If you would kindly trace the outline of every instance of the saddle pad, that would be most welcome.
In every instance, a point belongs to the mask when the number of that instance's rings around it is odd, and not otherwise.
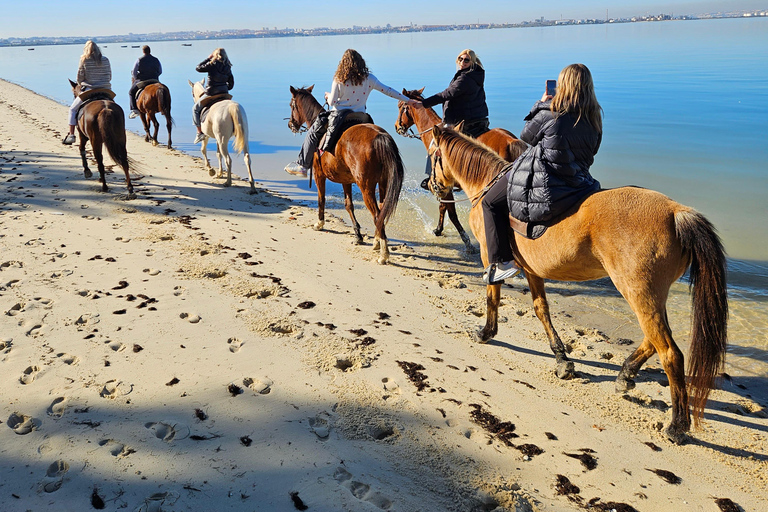
[[[154,84],[159,83],[159,80],[155,79],[148,79],[150,80],[141,81],[136,84],[137,86],[137,90],[135,94],[135,99],[138,100],[138,99],[145,88],[150,85]]]
[[[203,108],[209,107],[213,104],[219,101],[226,100],[231,100],[233,96],[229,94],[218,94],[220,95],[215,95],[204,98],[199,102]]]
[[[78,96],[83,102],[96,96],[103,97],[100,99],[106,99],[113,100],[116,95],[111,89],[102,88],[98,88],[82,92]]]

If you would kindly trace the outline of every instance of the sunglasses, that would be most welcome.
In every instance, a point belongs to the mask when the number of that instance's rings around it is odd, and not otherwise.
[[[471,62],[471,59],[467,57],[467,58],[460,57],[456,60],[459,62]]]

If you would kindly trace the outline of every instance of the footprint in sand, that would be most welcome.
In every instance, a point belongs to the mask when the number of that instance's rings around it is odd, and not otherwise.
[[[352,474],[342,467],[338,467],[335,471],[333,477],[343,487],[350,491],[353,496],[359,500],[368,502],[382,510],[390,510],[393,504],[391,500],[387,498],[377,491],[372,491],[370,485],[354,480]]]
[[[41,484],[43,490],[47,493],[51,493],[60,489],[63,483],[64,477],[69,469],[69,464],[63,460],[57,460],[48,467],[45,478]]]
[[[39,428],[42,423],[40,420],[17,412],[13,412],[8,419],[6,423],[17,435],[25,435]]]
[[[232,337],[234,338],[229,338],[227,342],[229,344],[229,348],[230,352],[235,353],[239,352],[240,349],[244,343],[245,342],[243,342],[237,338]]]
[[[106,382],[99,395],[104,398],[113,399],[120,396],[124,396],[128,394],[132,391],[133,387],[132,385],[127,385],[117,380],[111,380]]]
[[[75,325],[79,327],[88,326],[94,325],[100,323],[99,313],[84,313],[75,321]]]
[[[24,311],[24,305],[21,303],[17,303],[4,313],[8,316],[15,316]]]
[[[308,418],[311,431],[316,434],[319,439],[324,441],[328,439],[330,432],[330,414],[324,411],[315,416]]]
[[[28,366],[24,371],[19,379],[20,383],[26,385],[32,383],[40,372],[40,368],[37,366]]]
[[[51,404],[47,410],[48,415],[54,418],[61,418],[66,411],[68,398],[64,397],[56,397]]]
[[[161,271],[157,269],[153,269],[147,268],[148,269],[144,269],[143,272],[148,274],[151,276],[155,276],[161,273]]]
[[[44,326],[43,324],[39,324],[33,323],[32,327],[30,328],[25,332],[26,336],[32,337],[36,337],[41,334],[42,334],[42,330]],[[27,327],[26,325],[25,328]]]
[[[137,451],[127,446],[124,444],[119,442],[112,439],[105,439],[98,442],[99,446],[105,447],[109,452],[113,456],[119,458],[123,458]]]
[[[61,361],[68,365],[76,365],[80,361],[79,357],[75,356],[65,353],[59,353],[58,352],[57,357],[61,359]]]
[[[195,314],[191,314],[184,312],[179,315],[180,319],[185,319],[189,322],[195,324],[200,322],[202,318],[199,315]]]
[[[125,350],[125,346],[123,343],[115,341],[111,341],[107,340],[107,342],[105,342],[109,348],[115,352],[121,352]]]
[[[386,377],[382,379],[382,383],[384,388],[388,393],[397,394],[401,394],[402,391],[397,382],[393,379]]]
[[[6,353],[10,352],[13,340],[12,338],[3,338],[1,339],[0,340],[0,352]]]
[[[176,439],[185,439],[189,434],[189,428],[177,424],[173,425],[163,422],[151,422],[145,424],[145,428],[153,432],[155,437],[165,442],[169,443]]]
[[[186,288],[181,286],[175,286],[174,289],[173,295],[178,297],[179,296],[183,295],[186,291]]]
[[[253,378],[247,377],[243,379],[243,385],[246,387],[259,394],[265,395],[270,393],[272,389],[273,381],[266,377],[260,378]]]

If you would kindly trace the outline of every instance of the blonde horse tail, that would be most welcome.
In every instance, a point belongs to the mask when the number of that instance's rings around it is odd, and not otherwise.
[[[377,135],[373,141],[373,153],[385,170],[387,177],[387,187],[383,204],[375,222],[376,226],[379,231],[383,230],[388,220],[395,211],[400,197],[404,175],[404,165],[398,148],[394,140],[388,133],[384,132]]]
[[[234,129],[235,141],[233,146],[237,153],[242,154],[243,152],[247,152],[248,144],[248,130],[247,119],[244,111],[240,105],[234,102],[231,102],[228,108],[234,124]]]
[[[676,232],[685,252],[690,255],[690,286],[692,297],[692,324],[689,359],[688,363],[689,385],[695,426],[699,424],[709,393],[713,386],[715,377],[723,370],[725,360],[727,337],[728,303],[726,280],[726,258],[722,243],[713,226],[704,216],[691,209],[676,212],[675,217]]]

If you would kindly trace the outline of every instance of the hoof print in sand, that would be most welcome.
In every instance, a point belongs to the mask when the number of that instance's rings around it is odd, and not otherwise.
[[[155,276],[162,272],[160,270],[147,268],[148,269],[144,269],[143,272],[146,273],[151,276]]]
[[[265,377],[260,379],[247,377],[243,379],[243,385],[246,387],[259,394],[265,395],[270,393],[272,389],[273,381],[270,379]]]
[[[330,432],[330,423],[331,417],[327,412],[323,411],[315,416],[308,418],[310,429],[319,439],[324,441],[328,439]]]
[[[35,418],[17,412],[13,412],[8,419],[6,423],[17,435],[25,435],[37,429],[41,426],[42,422]]]
[[[133,387],[132,385],[125,384],[121,381],[115,380],[111,380],[106,382],[99,395],[104,398],[112,399],[129,394],[132,391]]]
[[[24,371],[18,381],[22,384],[27,385],[32,383],[40,372],[40,368],[37,366],[28,366]]]
[[[368,502],[382,510],[390,510],[393,504],[391,500],[382,495],[378,492],[372,491],[370,485],[354,480],[352,474],[342,467],[338,467],[334,473],[334,479],[343,487],[349,490],[352,495],[359,500]]]
[[[179,315],[180,319],[185,319],[189,322],[195,324],[201,321],[201,317],[199,315],[195,314],[191,314],[184,312]]]
[[[63,460],[57,460],[48,467],[45,478],[41,484],[43,491],[47,493],[52,493],[60,489],[63,483],[64,477],[69,469],[69,464]]]
[[[235,353],[239,352],[240,349],[244,343],[240,340],[237,338],[233,337],[228,339],[227,344],[228,342],[230,352]]]
[[[13,339],[11,338],[2,338],[4,339],[0,339],[0,352],[7,354],[7,353],[11,351],[11,347],[13,343]]]
[[[105,439],[98,442],[99,446],[105,447],[113,457],[122,458],[136,452],[137,451],[121,443],[112,439]]]
[[[105,343],[112,351],[117,352],[121,352],[126,349],[124,344],[120,342],[107,340]]]
[[[54,418],[59,418],[63,416],[66,411],[67,407],[67,401],[68,401],[66,397],[59,397],[53,400],[53,401],[47,410],[48,415]]]
[[[60,359],[61,359],[61,361],[68,365],[76,365],[80,361],[79,357],[75,356],[65,353],[59,353],[55,356]]]
[[[183,439],[189,436],[189,429],[176,424],[174,426],[164,422],[151,422],[146,424],[144,427],[153,432],[155,437],[165,442],[169,443],[177,439]]]
[[[392,394],[401,394],[402,391],[397,382],[393,379],[384,377],[382,380],[382,383],[385,391]]]

